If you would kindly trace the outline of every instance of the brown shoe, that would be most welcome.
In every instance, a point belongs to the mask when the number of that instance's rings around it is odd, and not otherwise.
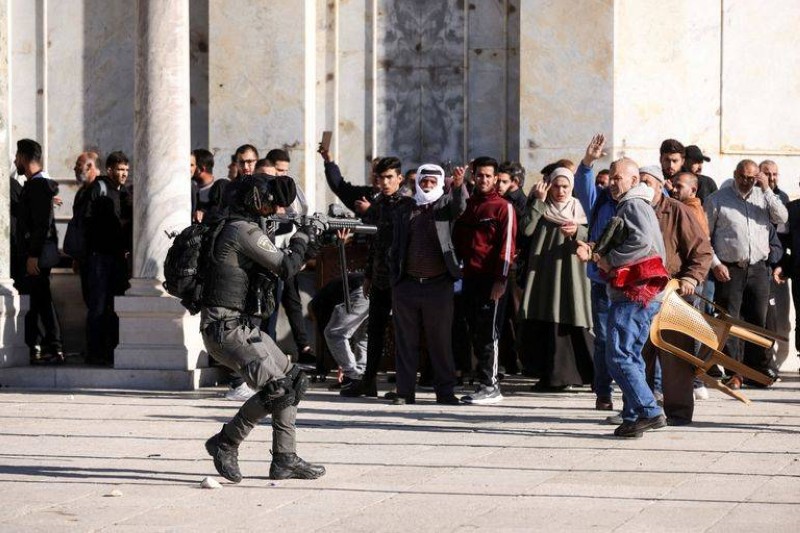
[[[742,378],[738,375],[734,375],[724,384],[732,390],[737,390],[741,389],[742,385]]]

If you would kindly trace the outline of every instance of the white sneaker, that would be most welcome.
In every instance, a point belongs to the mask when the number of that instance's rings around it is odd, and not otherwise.
[[[256,393],[256,391],[250,388],[246,383],[242,383],[242,384],[235,388],[228,391],[225,395],[225,399],[233,401],[246,401]]]
[[[461,401],[468,404],[476,404],[478,405],[500,403],[503,399],[503,398],[498,385],[490,386],[481,385],[481,386],[477,388],[475,392],[469,395],[462,397]]]
[[[694,387],[694,400],[708,400],[709,396],[708,389],[704,386]]]

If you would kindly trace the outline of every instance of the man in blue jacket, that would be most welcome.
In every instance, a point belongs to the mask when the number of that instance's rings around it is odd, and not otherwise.
[[[589,222],[589,241],[597,242],[608,222],[615,214],[617,202],[610,193],[610,189],[596,186],[593,168],[594,162],[604,156],[605,139],[603,134],[596,134],[587,146],[586,153],[575,173],[574,195],[579,199],[585,212],[590,213]],[[609,302],[606,290],[606,282],[601,278],[599,269],[595,263],[591,262],[587,265],[587,273],[591,281],[591,298],[595,340],[594,345],[594,363],[595,367],[594,390],[596,397],[596,410],[613,410],[612,395],[612,380],[606,364],[605,351],[607,332],[607,321]]]

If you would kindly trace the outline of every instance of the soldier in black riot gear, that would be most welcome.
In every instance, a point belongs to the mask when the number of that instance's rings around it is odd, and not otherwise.
[[[272,341],[251,322],[251,317],[269,315],[274,301],[262,296],[272,294],[272,285],[278,277],[284,278],[297,273],[309,249],[314,249],[319,229],[312,224],[301,227],[284,250],[278,250],[258,222],[261,217],[272,215],[278,206],[288,206],[296,197],[292,179],[270,179],[264,176],[243,177],[223,227],[212,243],[208,244],[207,262],[204,267],[201,318],[201,331],[205,346],[211,356],[240,375],[257,393],[244,403],[232,420],[223,426],[221,431],[206,442],[206,448],[219,474],[235,483],[242,479],[238,464],[238,447],[257,423],[271,413],[273,436],[270,475],[272,479],[315,479],[325,474],[324,467],[305,462],[296,455],[295,422],[297,407],[307,386],[307,378]]]

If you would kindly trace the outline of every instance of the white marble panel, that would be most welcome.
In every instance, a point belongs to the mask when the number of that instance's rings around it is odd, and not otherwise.
[[[10,22],[10,33],[9,37],[11,50],[10,65],[10,92],[12,100],[10,124],[10,137],[12,143],[21,138],[41,139],[41,131],[39,130],[38,113],[39,106],[37,93],[41,86],[38,57],[39,45],[37,39],[38,2],[27,0],[9,0]]]
[[[131,159],[131,182],[135,183],[138,172],[136,160],[133,156],[134,138],[135,29],[136,25],[136,3],[124,0],[83,0],[84,37],[83,60],[81,69],[83,81],[83,110],[82,125],[84,132],[82,146],[88,148],[99,148],[103,157],[115,150],[123,150]],[[71,166],[74,162],[74,147],[59,160],[71,156],[73,160],[64,175],[71,175]],[[51,117],[55,113],[57,108],[51,108]]]
[[[191,140],[192,148],[207,148],[209,141],[209,110],[208,106],[209,92],[209,0],[191,0],[190,5],[190,72]],[[221,161],[216,164],[226,166],[227,161]]]
[[[507,77],[507,51],[503,48],[477,48],[469,51],[468,102],[467,108],[469,129],[467,153],[469,158],[486,155],[502,160],[506,158],[506,135],[508,122],[506,81]]]
[[[757,153],[773,153],[777,155],[800,155],[800,106],[796,105],[800,97],[800,39],[797,34],[800,17],[800,3],[795,0],[772,0],[766,3],[739,1],[724,1],[722,41],[723,45],[722,68],[724,79],[722,86],[722,150],[726,152]]]
[[[539,169],[551,160],[553,155],[561,157],[582,153],[593,132],[602,131],[608,135],[612,133],[613,67],[614,0],[556,2],[545,0],[520,0],[521,43],[520,48],[520,161],[528,169]]]
[[[219,161],[226,161],[240,144],[253,143],[265,155],[270,148],[281,147],[289,149],[293,161],[292,172],[296,177],[303,174],[302,156],[298,150],[303,145],[304,105],[304,38],[303,33],[304,11],[296,0],[277,0],[266,3],[256,0],[220,0],[210,2],[209,55],[209,90],[210,148]],[[216,176],[225,176],[226,166],[221,164],[215,171]]]
[[[720,1],[690,3],[679,0],[648,2],[621,0],[616,4],[614,100],[614,150],[647,150],[649,154],[642,164],[658,163],[660,143],[667,138],[675,138],[687,145],[697,144],[713,154],[718,151],[719,142],[720,40]]]
[[[371,38],[371,13],[367,9],[367,3],[363,1],[349,0],[341,0],[339,4],[338,17],[338,69],[335,74],[338,87],[338,121],[334,130],[333,146],[336,160],[349,181],[359,184],[367,184],[369,179],[369,165],[372,149],[371,142],[372,114],[367,112],[372,103],[372,70],[370,61],[371,55],[367,41]],[[333,101],[326,105],[333,106]]]
[[[85,45],[84,14],[80,0],[69,0],[64,2],[48,2],[48,56],[47,60],[48,82],[47,98],[48,102],[48,160],[47,169],[52,177],[72,177],[76,155],[84,151],[85,101],[82,54],[76,54],[76,50],[83,50]]]

